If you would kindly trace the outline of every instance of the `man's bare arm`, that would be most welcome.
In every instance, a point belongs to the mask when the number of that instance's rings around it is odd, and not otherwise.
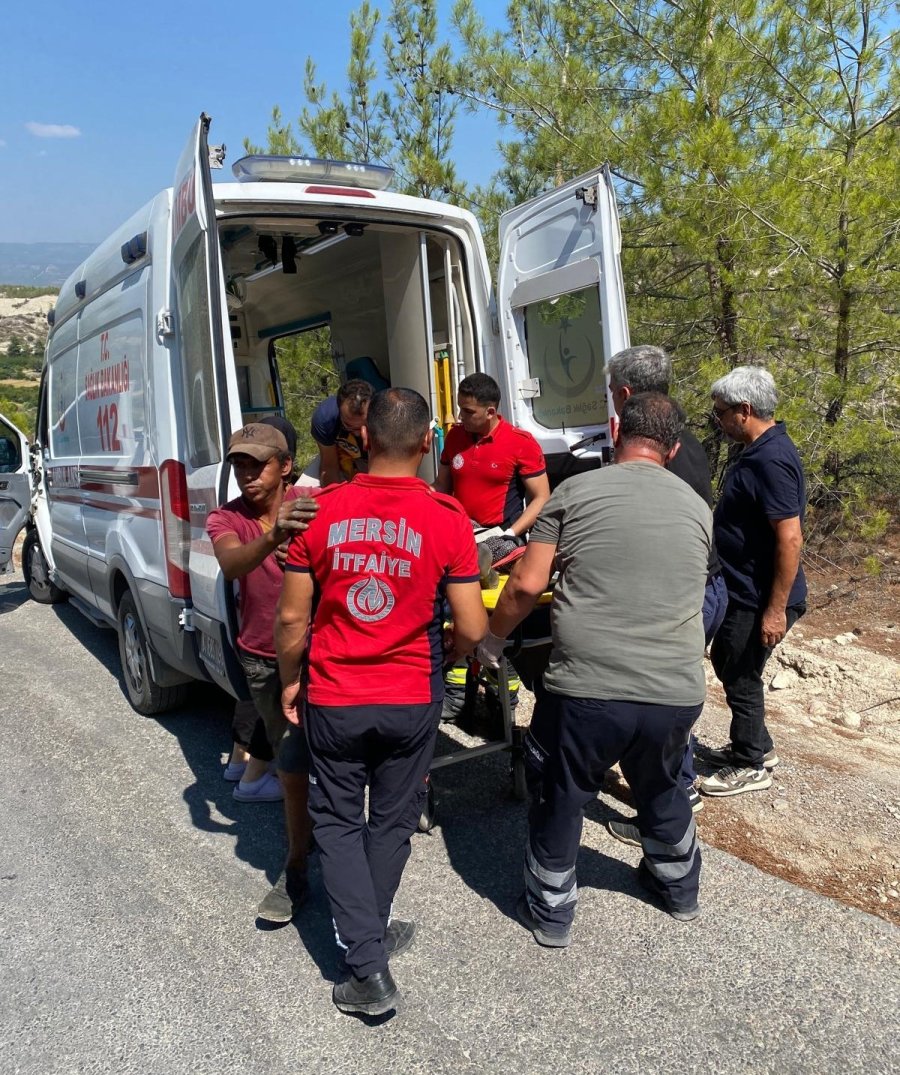
[[[320,483],[323,487],[341,482],[345,480],[339,464],[338,451],[336,445],[326,445],[318,444],[320,463]]]
[[[246,543],[242,543],[235,533],[226,534],[214,542],[213,549],[224,576],[229,582],[244,577],[261,564],[267,556],[295,534],[305,531],[318,510],[318,504],[314,498],[299,497],[282,503],[275,525],[271,530]]]
[[[453,490],[452,473],[450,466],[440,463],[437,476],[433,484],[435,490],[444,494],[451,495]]]
[[[480,584],[476,582],[451,583],[447,585],[447,599],[451,609],[452,619],[453,657],[459,659],[472,654],[476,646],[484,636],[488,627],[487,615],[482,601]]]
[[[300,678],[300,665],[306,646],[306,634],[308,630],[312,611],[313,589],[313,578],[309,571],[287,571],[285,575],[275,615],[275,651],[278,656],[278,671],[282,683],[290,683]]]
[[[510,528],[517,537],[526,533],[535,523],[544,505],[550,497],[549,477],[545,473],[536,476],[524,479],[525,509],[522,514],[513,524]]]
[[[313,577],[309,572],[288,571],[285,577],[275,619],[275,644],[282,687],[282,707],[286,717],[294,723],[299,723],[298,702],[300,690],[300,674],[302,658],[305,651],[311,616],[314,587]]]
[[[803,542],[802,529],[799,517],[769,521],[775,533],[774,576],[767,606],[761,620],[761,639],[764,646],[771,647],[777,645],[784,637],[787,630],[786,611],[787,601],[799,568]]]

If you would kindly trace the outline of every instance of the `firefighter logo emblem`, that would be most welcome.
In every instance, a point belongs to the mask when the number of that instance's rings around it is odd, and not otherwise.
[[[353,617],[363,622],[373,622],[381,620],[388,616],[395,604],[395,598],[386,581],[369,576],[351,586],[348,591],[346,601],[348,609]]]

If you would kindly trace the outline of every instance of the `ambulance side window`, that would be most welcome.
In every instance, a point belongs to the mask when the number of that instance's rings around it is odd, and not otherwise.
[[[188,459],[192,467],[197,468],[218,462],[221,454],[215,391],[215,379],[210,327],[206,257],[204,237],[202,233],[195,239],[179,267],[177,278],[178,311],[181,342],[181,365],[187,413]]]
[[[608,418],[605,385],[601,314],[598,287],[592,285],[577,291],[533,303],[524,308],[524,315],[530,375],[540,380],[540,395],[533,399],[533,418],[546,428],[607,422]]]
[[[21,467],[22,463],[19,439],[5,422],[0,421],[0,473],[14,473]]]

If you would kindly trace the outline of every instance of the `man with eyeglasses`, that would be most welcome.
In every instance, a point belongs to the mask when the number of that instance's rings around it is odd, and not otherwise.
[[[737,367],[712,385],[713,415],[726,437],[745,447],[727,474],[714,515],[714,533],[728,591],[728,609],[712,644],[711,659],[731,710],[731,742],[721,749],[707,752],[707,757],[725,767],[698,783],[704,795],[724,797],[771,787],[771,770],[780,763],[765,721],[763,670],[771,652],[805,610],[807,587],[800,561],[806,497],[805,477],[800,457],[783,424],[773,419],[778,396],[772,375],[759,366]]]

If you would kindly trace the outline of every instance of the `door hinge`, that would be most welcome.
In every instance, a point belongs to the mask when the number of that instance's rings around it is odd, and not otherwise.
[[[158,312],[156,320],[156,332],[158,340],[162,341],[163,339],[174,335],[174,320],[171,310],[167,309],[163,309]]]
[[[212,169],[222,169],[226,154],[226,146],[222,144],[208,146],[208,153],[209,167]]]
[[[596,211],[598,206],[598,189],[597,184],[589,187],[581,187],[575,190],[575,196],[578,200],[582,200],[587,205],[591,207],[592,211]]]
[[[178,619],[179,625],[187,632],[194,632],[195,628],[193,622],[192,609],[186,607],[180,611]]]

